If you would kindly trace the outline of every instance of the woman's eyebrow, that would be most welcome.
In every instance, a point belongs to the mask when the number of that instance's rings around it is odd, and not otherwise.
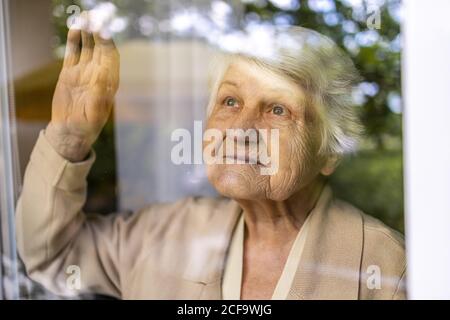
[[[238,84],[235,82],[230,80],[226,80],[224,81],[220,84],[219,88],[224,85],[230,85],[236,87],[238,87]]]
[[[294,94],[293,90],[278,86],[274,86],[265,90],[266,92],[272,94],[274,98],[278,99],[282,99],[285,100],[288,96],[288,100],[293,100],[293,98],[296,103],[299,99],[301,104],[302,103],[304,102],[304,97],[300,97]],[[240,87],[238,83],[232,80],[225,80],[219,84],[218,91],[224,85],[229,85],[238,88]]]

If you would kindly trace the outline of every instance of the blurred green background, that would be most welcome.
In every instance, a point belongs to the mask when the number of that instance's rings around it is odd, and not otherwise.
[[[240,14],[237,18],[235,27],[244,27],[252,23],[284,25],[299,25],[313,29],[332,38],[338,45],[348,52],[362,75],[363,81],[355,91],[354,100],[360,110],[361,118],[365,127],[365,134],[359,152],[345,158],[335,174],[331,177],[331,183],[338,196],[352,203],[364,211],[378,218],[399,231],[404,232],[403,219],[402,136],[401,91],[401,36],[400,32],[401,12],[401,1],[363,0],[243,0],[241,1],[225,1],[228,5],[241,8]],[[97,211],[106,212],[115,208],[108,199],[114,198],[115,173],[113,127],[112,120],[103,132],[95,147],[99,157],[89,178],[91,202],[87,204]],[[197,1],[140,1],[116,0],[112,2],[117,6],[119,14],[126,17],[127,21],[141,21],[144,16],[152,12],[157,16],[163,16],[162,12],[168,12],[177,6],[198,5]],[[67,14],[63,10],[73,3],[87,9],[103,1],[86,1],[54,0],[54,24],[56,29],[55,52],[60,55],[65,42]],[[150,35],[142,31],[142,24],[129,23],[119,36],[126,37],[162,38],[161,34],[155,33]],[[164,8],[164,3],[171,3],[168,8]]]

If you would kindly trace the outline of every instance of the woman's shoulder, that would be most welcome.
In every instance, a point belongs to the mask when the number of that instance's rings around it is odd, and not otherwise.
[[[334,203],[340,208],[340,212],[345,212],[361,221],[362,230],[361,257],[361,272],[362,276],[361,289],[361,293],[362,297],[378,299],[405,298],[406,259],[404,239],[402,234],[388,226],[378,219],[363,212],[354,206],[342,200],[338,200]],[[378,290],[377,281],[373,282],[378,274],[380,277],[380,288],[385,290]]]
[[[382,239],[395,249],[403,252],[405,247],[404,242],[404,237],[401,233],[394,229],[388,226],[384,223],[378,219],[370,215],[363,213],[362,215],[364,223],[364,229],[366,236],[371,239],[378,240]]]
[[[374,245],[382,242],[394,250],[404,251],[404,238],[401,233],[388,226],[380,220],[364,212],[348,202],[338,199],[334,199],[334,207],[340,208],[339,209],[340,214],[344,213],[348,216],[353,216],[353,217],[361,220],[363,228],[364,238],[365,245]]]
[[[379,298],[396,299],[406,299],[406,258],[404,238],[399,232],[389,227],[379,220],[366,214],[363,214],[364,228],[364,249],[362,259],[362,271],[365,271],[369,278],[375,274],[379,273],[381,277],[380,286],[389,289],[382,292],[389,292],[388,296],[383,295]],[[381,290],[370,290],[370,282],[367,285],[362,287],[362,292],[371,298],[377,298]]]

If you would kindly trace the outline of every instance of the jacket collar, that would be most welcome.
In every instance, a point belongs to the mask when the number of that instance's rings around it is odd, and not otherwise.
[[[323,191],[315,208],[312,213],[306,244],[287,299],[357,299],[359,291],[359,277],[363,245],[363,224],[361,215],[349,213],[342,209],[340,200],[334,200],[330,186],[326,186]]]
[[[242,210],[238,203],[233,200],[229,200],[223,205],[215,208],[215,211],[212,215],[212,219],[207,228],[199,235],[195,238],[201,239],[198,244],[199,250],[198,254],[192,255],[188,259],[186,270],[183,275],[182,279],[188,287],[192,287],[192,283],[200,284],[199,291],[192,292],[193,296],[188,299],[202,299],[217,300],[221,299],[221,284],[226,258],[234,229],[237,225],[238,220]],[[199,268],[199,255],[202,257],[201,268]]]
[[[363,224],[361,215],[350,214],[340,208],[340,201],[334,200],[330,186],[325,186],[314,209],[313,209],[307,238],[302,257],[294,278],[289,294],[287,299],[357,299],[359,290],[359,276],[363,244]],[[216,213],[210,226],[205,232],[202,250],[207,259],[205,266],[200,272],[196,261],[197,257],[192,256],[183,278],[189,283],[201,284],[200,289],[191,299],[221,299],[221,283],[227,254],[232,234],[242,210],[237,202],[232,200],[224,207],[215,208],[221,211]],[[215,239],[211,243],[210,239]]]

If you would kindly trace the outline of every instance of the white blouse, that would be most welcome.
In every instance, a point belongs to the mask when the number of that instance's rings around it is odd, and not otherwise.
[[[222,286],[222,298],[225,300],[240,300],[241,294],[242,273],[243,265],[244,230],[244,216],[242,212],[232,236],[228,256],[226,261]],[[305,221],[298,233],[290,251],[287,260],[272,296],[272,300],[283,300],[287,298],[296,272],[299,264],[306,240],[310,218],[314,211],[312,210]]]

